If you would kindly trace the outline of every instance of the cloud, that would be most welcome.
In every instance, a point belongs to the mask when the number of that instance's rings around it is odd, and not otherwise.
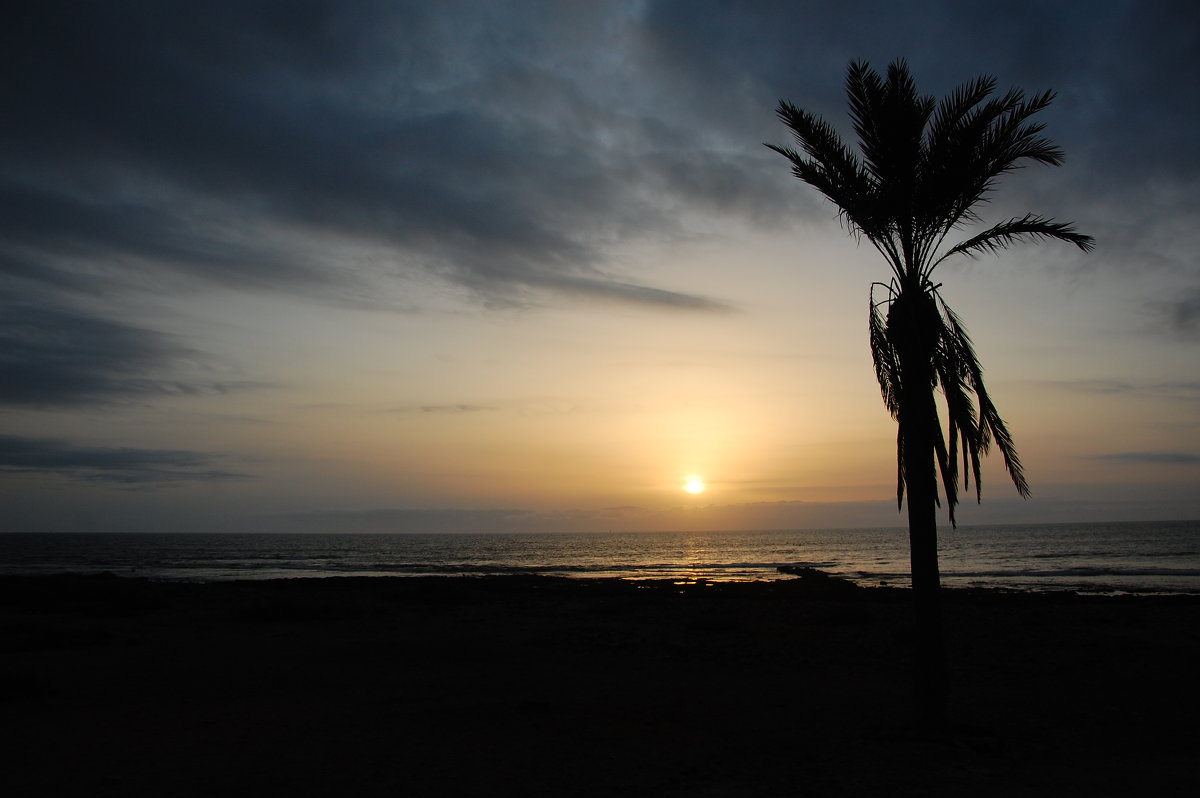
[[[1190,293],[1186,292],[1182,295],[1166,302],[1161,303],[1161,307],[1166,311],[1167,320],[1172,330],[1180,334],[1193,334],[1200,330],[1200,289],[1193,289]]]
[[[849,61],[863,58],[879,69],[900,56],[908,59],[921,91],[940,97],[979,74],[994,74],[1002,90],[1014,85],[1028,91],[1055,90],[1058,98],[1039,118],[1068,155],[1064,169],[1032,170],[1006,178],[992,213],[1002,218],[1029,210],[1079,222],[1080,229],[1101,237],[1100,258],[1111,258],[1116,270],[1142,265],[1142,253],[1109,245],[1118,237],[1129,237],[1150,253],[1163,242],[1161,221],[1200,207],[1193,181],[1200,172],[1200,152],[1188,140],[1200,123],[1200,104],[1180,101],[1178,87],[1200,85],[1200,63],[1194,56],[1196,10],[1182,2],[1092,3],[1085,16],[1068,6],[1019,2],[1006,14],[984,4],[934,0],[916,5],[870,2],[827,4],[771,2],[737,4],[719,0],[669,0],[648,4],[644,23],[648,63],[658,66],[655,78],[671,89],[671,109],[703,109],[709,131],[715,124],[732,139],[790,143],[783,128],[765,115],[781,97],[825,117],[848,141],[852,138],[842,81]],[[763,178],[755,186],[763,193],[772,182]]]
[[[1134,382],[1116,379],[1077,379],[1069,380],[1044,381],[1040,384],[1076,393],[1107,395],[1128,394],[1152,396],[1193,401],[1200,398],[1200,382],[1178,381],[1144,382]]]
[[[1141,390],[1141,387],[1127,381],[1112,379],[1077,379],[1075,380],[1064,380],[1046,381],[1045,384],[1073,392],[1091,394],[1122,394]]]
[[[355,533],[462,533],[517,532],[527,528],[529,520],[535,516],[529,510],[511,509],[411,509],[380,508],[375,509],[340,511],[319,511],[278,514],[262,519],[263,527],[285,531]]]
[[[451,402],[402,404],[389,408],[384,412],[400,415],[414,414],[437,415],[466,415],[502,413],[525,417],[556,416],[584,412],[589,409],[576,399],[568,397],[544,396],[527,396],[505,399],[487,403],[479,402]]]
[[[1098,455],[1095,459],[1132,463],[1168,465],[1193,465],[1200,464],[1200,454],[1196,454],[1181,452],[1117,452]]]
[[[444,9],[430,4],[364,4],[351,11],[333,2],[307,2],[287,7],[238,1],[207,3],[202,15],[177,7],[115,3],[60,8],[51,2],[30,7],[6,31],[0,67],[21,79],[8,82],[3,97],[11,123],[0,132],[0,144],[12,157],[0,174],[0,267],[25,279],[89,282],[88,273],[166,270],[210,282],[336,297],[344,282],[384,280],[393,272],[428,272],[460,284],[490,300],[517,301],[529,290],[702,311],[723,308],[721,301],[635,283],[611,269],[606,251],[613,243],[678,227],[680,210],[706,204],[721,210],[754,201],[756,192],[734,160],[703,156],[675,129],[637,106],[645,101],[629,95],[625,108],[602,101],[594,89],[597,65],[584,61],[560,69],[559,32],[587,29],[583,7],[550,8],[526,31],[516,26],[517,7]],[[324,260],[312,256],[311,237],[381,248],[387,253],[370,274],[348,272],[336,245]],[[613,46],[622,47],[623,33],[610,25]],[[508,39],[525,35],[528,47],[512,47]],[[92,278],[91,287],[104,290],[109,281]]]
[[[657,288],[609,280],[563,277],[547,279],[546,284],[566,293],[601,299],[607,299],[642,305],[676,309],[715,312],[725,312],[733,309],[731,305],[716,299]]]
[[[831,215],[759,141],[788,141],[771,110],[783,96],[845,125],[842,77],[848,60],[867,57],[878,65],[907,54],[925,90],[941,94],[982,71],[1033,90],[1047,86],[1064,89],[1045,121],[1072,158],[1122,165],[1122,169],[1067,169],[1047,184],[1055,195],[1034,209],[1071,217],[1062,186],[1102,185],[1128,215],[1129,180],[1174,182],[1198,169],[1185,137],[1200,122],[1197,104],[1177,102],[1178,87],[1199,78],[1186,25],[1163,25],[1163,18],[1191,18],[1186,6],[1155,4],[1153,13],[1113,3],[1090,8],[1086,19],[1063,8],[1000,16],[973,5],[933,1],[916,11],[886,2],[812,8],[811,4],[702,2],[604,3],[267,2],[211,0],[202,13],[176,4],[47,2],[28,4],[0,33],[0,69],[13,77],[0,91],[9,122],[0,131],[0,273],[69,290],[109,291],[161,272],[234,287],[298,293],[343,302],[361,296],[389,297],[377,289],[399,275],[431,275],[467,288],[487,303],[524,303],[548,294],[702,312],[726,310],[723,301],[630,278],[642,264],[618,265],[613,253],[630,242],[694,235],[715,218],[776,227]],[[1171,117],[1148,125],[1140,111],[1149,100]],[[1079,52],[1111,53],[1119,43],[1121,57],[1078,58]],[[357,247],[377,253],[367,264],[352,257]],[[1064,29],[1081,46],[1061,47]]]
[[[486,412],[493,412],[499,409],[492,406],[472,404],[460,404],[450,404],[422,405],[419,409],[420,413],[441,414],[456,414]],[[402,410],[398,412],[406,412]]]
[[[217,382],[162,378],[178,360],[198,358],[198,353],[176,345],[164,335],[85,312],[47,297],[19,299],[0,291],[0,405],[50,407],[104,404],[158,396],[225,393],[259,386],[249,381]]]
[[[213,468],[216,456],[202,452],[156,449],[82,447],[58,440],[8,435],[0,435],[0,470],[30,474],[57,475],[84,481],[117,483],[128,485],[145,485],[244,478],[249,475]]]

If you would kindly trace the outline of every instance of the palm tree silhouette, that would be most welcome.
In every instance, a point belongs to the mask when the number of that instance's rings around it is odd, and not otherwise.
[[[1054,93],[1047,91],[1028,98],[1017,88],[995,97],[996,79],[986,75],[963,85],[940,101],[919,94],[904,59],[890,63],[885,79],[864,61],[850,64],[846,84],[850,113],[861,156],[854,153],[824,119],[781,100],[776,115],[792,132],[801,151],[766,144],[791,162],[793,174],[832,200],[850,232],[867,239],[884,257],[892,272],[889,282],[871,284],[868,340],[885,406],[897,422],[898,508],[907,494],[912,584],[916,604],[914,694],[919,722],[934,729],[943,720],[948,694],[948,676],[940,613],[936,515],[940,474],[951,524],[959,497],[959,450],[962,454],[964,489],[974,477],[977,500],[981,499],[980,461],[994,441],[1019,494],[1028,498],[1029,488],[1013,440],[989,395],[968,333],[931,278],[935,268],[950,256],[994,253],[1022,240],[1058,239],[1090,252],[1094,239],[1075,231],[1071,224],[1032,214],[1000,222],[954,244],[950,234],[981,222],[976,208],[986,202],[998,179],[1029,161],[1056,166],[1063,162],[1062,151],[1041,134],[1045,126],[1029,119],[1051,103]],[[943,435],[935,393],[939,387],[944,397],[948,435]]]
[[[974,476],[977,499],[981,499],[980,460],[994,441],[1019,494],[1026,498],[1030,492],[1011,435],[988,394],[970,337],[930,277],[937,266],[952,255],[997,252],[1021,240],[1058,239],[1091,251],[1094,239],[1076,232],[1072,225],[1032,214],[1004,221],[949,246],[950,233],[981,221],[975,209],[986,201],[998,178],[1029,162],[1060,166],[1063,152],[1040,133],[1045,126],[1028,120],[1049,105],[1055,95],[1048,91],[1027,99],[1017,88],[995,98],[996,80],[986,75],[960,87],[940,101],[919,94],[904,59],[889,64],[885,80],[864,61],[850,64],[846,85],[851,118],[862,156],[855,155],[825,120],[782,100],[776,114],[792,132],[802,152],[766,144],[790,160],[793,174],[832,200],[849,231],[865,238],[885,257],[893,275],[888,283],[872,283],[870,295],[870,347],[885,405],[898,424],[898,507],[907,493],[913,590],[924,595],[940,588],[936,534],[937,474],[939,470],[951,524],[958,499],[960,447],[964,464],[964,488]],[[949,437],[943,435],[934,393],[939,386],[945,401]]]

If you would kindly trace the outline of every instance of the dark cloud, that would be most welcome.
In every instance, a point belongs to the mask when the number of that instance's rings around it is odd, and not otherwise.
[[[1196,289],[1163,304],[1165,308],[1169,326],[1176,332],[1183,334],[1193,334],[1200,330],[1200,289]]]
[[[393,272],[433,272],[497,301],[521,301],[527,291],[563,292],[694,310],[721,309],[721,301],[648,285],[614,271],[608,255],[614,242],[686,230],[685,216],[695,212],[782,226],[796,213],[828,215],[828,210],[786,180],[787,170],[757,143],[786,139],[771,110],[783,96],[845,125],[841,80],[848,60],[908,57],[925,90],[939,94],[979,73],[995,73],[1003,85],[1058,88],[1062,99],[1046,116],[1070,157],[1107,165],[1055,179],[1092,185],[1193,174],[1196,157],[1186,138],[1198,122],[1195,8],[1176,3],[1094,3],[1086,11],[1025,1],[1005,6],[962,2],[813,4],[664,0],[641,4],[212,1],[199,6],[118,1],[102,3],[33,2],[9,17],[0,38],[0,95],[9,121],[0,131],[0,270],[64,286],[112,287],[95,271],[170,269],[205,280],[338,298],[367,292],[360,284]],[[389,255],[368,274],[315,255],[296,230],[379,246]],[[1046,212],[1063,216],[1070,203],[1056,201]]]
[[[1194,132],[1200,119],[1200,63],[1194,55],[1200,47],[1200,7],[1185,0],[1154,0],[1132,4],[1112,4],[1087,31],[1085,58],[1074,58],[1069,78],[1072,86],[1063,92],[1069,117],[1062,119],[1086,157],[1102,168],[1097,170],[1110,189],[1156,181],[1185,182],[1200,176],[1200,153],[1194,145]],[[1119,54],[1119,58],[1097,57],[1105,51]]]
[[[15,123],[5,126],[0,141],[11,156],[0,173],[0,265],[25,276],[39,273],[30,261],[53,263],[44,279],[57,281],[62,257],[86,258],[110,265],[174,269],[209,281],[336,295],[332,282],[353,278],[334,264],[309,263],[302,247],[255,232],[296,229],[384,246],[391,252],[392,269],[432,271],[487,295],[546,289],[705,311],[721,303],[668,289],[632,285],[608,272],[605,245],[674,224],[671,207],[704,200],[716,208],[750,201],[751,185],[730,162],[687,155],[694,147],[652,117],[600,101],[578,68],[556,69],[558,36],[534,37],[540,26],[478,29],[479,21],[513,25],[488,7],[426,4],[245,3],[207,3],[202,11],[166,4],[35,4],[6,28],[1,67],[10,76],[0,96]],[[644,171],[663,193],[645,197],[628,178]],[[571,15],[552,10],[548,23],[569,26]]]
[[[1180,452],[1118,452],[1099,455],[1097,459],[1132,463],[1174,465],[1193,465],[1200,464],[1200,454],[1196,454]]]
[[[177,192],[165,197],[121,198],[122,187],[114,184],[99,190],[11,181],[0,186],[0,273],[45,285],[90,292],[135,283],[141,266],[203,275],[207,280],[237,287],[276,287],[288,285],[315,289],[329,286],[335,274],[307,265],[301,258],[272,250],[253,240],[252,232],[229,211],[246,212],[234,206],[222,212],[202,212],[196,197]]]
[[[1090,62],[1078,45],[1065,47],[1060,37],[1066,29],[1083,43],[1127,23],[1122,3],[1094,3],[1086,20],[1066,6],[1050,6],[1030,0],[1000,6],[956,0],[928,0],[917,5],[855,1],[832,4],[798,3],[782,0],[741,4],[727,0],[670,0],[649,4],[645,24],[650,50],[692,102],[739,103],[734,120],[767,119],[777,100],[783,97],[824,116],[848,131],[842,79],[849,61],[866,60],[881,68],[898,57],[908,59],[922,91],[940,96],[979,74],[995,74],[1002,85],[1017,84],[1032,90],[1047,88],[1046,80],[1064,81],[1066,73]]]
[[[144,375],[167,362],[178,353],[161,336],[126,325],[44,303],[32,304],[9,300],[0,305],[0,402],[21,405],[67,405],[109,400],[119,396],[133,396],[159,392]]]
[[[64,441],[0,434],[0,469],[19,473],[63,476],[78,480],[136,485],[147,485],[240,478],[249,476],[212,467],[216,459],[212,454],[189,451],[131,448],[102,448],[77,446]]]
[[[707,125],[719,127],[731,139],[788,143],[784,129],[767,113],[781,97],[826,117],[848,140],[852,139],[842,82],[848,62],[863,58],[879,68],[900,57],[908,59],[921,91],[940,97],[978,74],[993,74],[1001,87],[1056,91],[1058,99],[1038,117],[1067,154],[1064,168],[1032,170],[1006,178],[993,210],[998,216],[1030,210],[1077,221],[1081,229],[1096,235],[1119,268],[1128,269],[1133,252],[1139,264],[1164,244],[1163,220],[1200,210],[1200,196],[1192,187],[1200,171],[1200,150],[1191,143],[1200,120],[1199,6],[1184,2],[1094,2],[1082,7],[1025,0],[1004,4],[940,0],[911,4],[870,2],[816,3],[773,2],[735,3],[724,0],[670,0],[648,4],[645,26],[649,61],[659,65],[661,79],[685,99],[677,105],[701,109]],[[1129,244],[1119,253],[1109,246],[1116,239]],[[757,189],[766,195],[764,176]]]
[[[198,358],[198,354],[175,344],[161,334],[94,315],[44,297],[24,301],[0,292],[0,405],[40,407],[61,407],[129,401],[161,396],[225,393],[259,386],[249,381],[223,382],[165,378],[179,360]]]

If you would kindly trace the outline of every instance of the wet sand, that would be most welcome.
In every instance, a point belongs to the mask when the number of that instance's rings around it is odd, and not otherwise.
[[[0,791],[12,796],[289,795],[1030,796],[1187,795],[1198,789],[1200,597],[1103,597],[945,590],[945,616],[953,681],[950,715],[940,734],[914,734],[910,702],[911,624],[908,592],[805,579],[767,583],[682,585],[521,577],[363,578],[198,584],[158,583],[107,576],[0,577]]]

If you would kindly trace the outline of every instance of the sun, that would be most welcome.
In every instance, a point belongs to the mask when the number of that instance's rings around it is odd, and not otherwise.
[[[689,476],[684,483],[683,490],[692,494],[701,494],[705,489],[705,484],[699,476]]]

